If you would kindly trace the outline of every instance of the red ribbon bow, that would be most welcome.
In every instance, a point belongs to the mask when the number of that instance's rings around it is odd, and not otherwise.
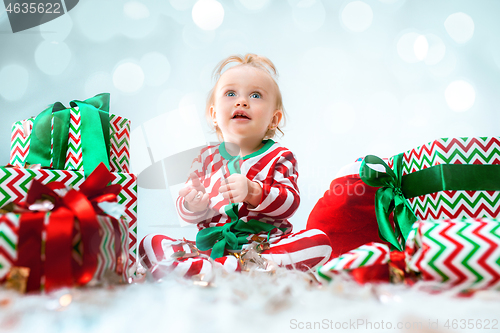
[[[21,214],[19,226],[18,257],[16,265],[30,268],[30,273],[27,285],[27,291],[40,290],[41,277],[45,275],[45,290],[50,291],[61,287],[75,285],[83,285],[91,281],[97,268],[99,247],[101,242],[100,225],[96,215],[104,213],[97,204],[104,201],[117,202],[117,196],[121,189],[121,184],[107,185],[114,178],[102,162],[86,179],[81,185],[79,191],[70,188],[65,195],[60,195],[55,191],[65,188],[64,182],[53,182],[45,185],[34,179],[28,193],[25,208],[40,200],[50,200],[54,205],[50,212],[31,212]],[[72,259],[72,241],[79,228],[83,245],[82,261],[81,265]],[[115,249],[116,259],[120,258],[120,233],[117,220],[112,218],[115,235]],[[122,266],[117,263],[117,272],[121,273]]]

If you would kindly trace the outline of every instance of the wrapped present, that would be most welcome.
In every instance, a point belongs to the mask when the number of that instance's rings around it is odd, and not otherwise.
[[[99,94],[92,98],[82,101],[72,101],[69,109],[58,102],[54,104],[34,118],[16,122],[12,125],[10,165],[24,167],[25,163],[36,164],[60,170],[85,170],[87,175],[102,161],[113,172],[129,173],[130,149],[130,120],[109,113],[109,94]]]
[[[84,182],[85,176],[83,171],[54,170],[46,169],[29,169],[14,167],[0,167],[0,208],[9,203],[23,203],[27,198],[28,191],[33,180],[37,180],[43,184],[48,184],[55,181],[63,183],[66,186],[79,190]],[[128,173],[110,173],[110,185],[119,184],[121,189],[117,196],[118,203],[122,205],[124,209],[124,219],[128,228],[128,274],[132,274],[135,270],[136,258],[137,236],[137,190],[136,175]],[[5,259],[6,253],[0,252],[0,266]],[[7,231],[3,230],[5,236],[7,233],[13,237],[12,231]],[[13,225],[14,222],[9,222]],[[0,244],[0,251],[2,247]]]
[[[324,265],[317,268],[318,277],[326,281],[330,281],[337,275],[347,273],[356,281],[360,283],[373,282],[413,282],[412,279],[404,279],[409,276],[406,272],[405,253],[398,251],[391,251],[388,245],[381,243],[371,242],[347,252],[331,260]]]
[[[412,283],[416,280],[434,282],[452,287],[475,290],[496,288],[500,287],[500,247],[498,243],[500,236],[500,220],[486,218],[454,219],[434,221],[419,221],[414,223],[408,237],[406,248],[404,252],[390,250],[388,246],[380,243],[370,243],[342,255],[330,261],[317,269],[318,275],[325,280],[332,280],[336,275],[348,272],[359,282],[389,281],[389,278]]]
[[[468,285],[474,289],[496,288],[500,287],[500,248],[499,244],[500,234],[500,221],[496,219],[482,218],[475,219],[454,219],[438,221],[420,221],[414,224],[409,236],[409,240],[405,252],[409,255],[408,269],[420,273],[423,280],[444,282],[457,286]]]
[[[60,182],[55,182],[45,185],[37,180],[33,180],[25,202],[19,205],[11,204],[2,208],[13,212],[0,214],[0,227],[3,235],[0,245],[0,281],[7,280],[8,284],[16,286],[21,290],[32,291],[43,290],[50,291],[64,286],[83,285],[102,279],[110,272],[115,276],[114,281],[127,281],[128,224],[121,217],[120,205],[116,201],[121,188],[119,184],[107,185],[114,176],[101,164],[80,186],[80,191],[66,187]]]
[[[370,155],[366,156],[361,165],[360,176],[367,185],[380,187],[375,196],[375,208],[381,239],[389,242],[396,248],[402,251],[412,224],[419,219],[442,219],[466,217],[475,218],[485,217],[494,218],[500,216],[500,139],[493,137],[479,137],[475,138],[458,138],[440,139],[393,157],[386,163],[380,158]],[[388,217],[394,212],[394,226]]]

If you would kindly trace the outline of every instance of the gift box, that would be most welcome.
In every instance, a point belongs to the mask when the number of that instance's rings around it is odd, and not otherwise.
[[[83,285],[103,279],[111,271],[115,277],[112,281],[127,281],[128,252],[128,225],[121,216],[123,212],[116,200],[122,186],[117,184],[107,185],[114,177],[102,164],[80,185],[81,190],[66,188],[62,182],[55,182],[45,185],[37,180],[32,180],[26,201],[18,205],[12,204],[2,207],[12,212],[0,213],[0,227],[2,238],[0,245],[0,282],[7,280],[8,285],[14,284],[19,290],[30,291],[44,290],[49,291],[66,286]]]
[[[41,169],[29,169],[14,167],[0,167],[0,208],[9,202],[17,203],[21,203],[25,201],[32,182],[35,179],[43,184],[48,184],[55,181],[63,183],[66,186],[79,190],[85,178],[84,171],[78,171]],[[118,184],[122,187],[117,197],[118,203],[122,205],[124,209],[124,220],[127,225],[128,233],[128,270],[128,274],[135,272],[137,239],[137,192],[136,175],[128,173],[110,173],[110,185]],[[5,260],[6,252],[0,252],[0,264]],[[0,229],[0,235],[3,230],[4,235],[9,234],[13,237],[12,230],[8,231]],[[2,247],[0,244],[0,251],[2,251]]]
[[[418,220],[435,219],[496,217],[500,216],[500,139],[495,137],[474,137],[472,138],[448,138],[440,139],[390,158],[387,164],[380,158],[370,155],[366,156],[361,165],[360,176],[365,183],[372,186],[381,187],[375,195],[375,210],[381,239],[389,242],[400,251],[404,248],[405,241],[413,223]],[[394,226],[388,218],[393,212]]]
[[[412,283],[416,280],[445,284],[451,287],[474,290],[496,288],[500,287],[500,247],[498,243],[500,236],[500,220],[486,218],[456,219],[433,221],[419,221],[414,223],[408,237],[405,252],[391,251],[387,245],[379,243],[370,243],[348,252],[330,261],[317,269],[318,275],[325,280],[330,281],[340,274],[347,273],[353,276],[356,281],[360,282],[389,281],[390,279]]]
[[[469,286],[474,289],[500,288],[500,248],[499,244],[500,234],[500,221],[496,219],[482,218],[476,219],[454,219],[438,221],[420,221],[414,224],[405,250],[409,259],[407,265],[408,269],[420,273],[423,280],[443,282],[460,286]]]
[[[473,137],[471,138],[445,138],[433,141],[422,146],[405,152],[403,156],[402,167],[402,176],[404,176],[437,166],[450,164],[459,165],[500,165],[500,138],[494,137]],[[419,220],[438,219],[455,219],[463,217],[468,218],[482,217],[495,218],[500,216],[500,187],[494,191],[482,190],[468,190],[464,188],[464,190],[444,190],[407,199],[414,213]],[[394,169],[394,158],[390,158],[388,165]],[[444,177],[447,182],[453,175],[451,174]],[[473,170],[465,166],[464,171]],[[495,172],[500,173],[498,167]]]
[[[16,122],[12,126],[10,164],[15,166],[24,167],[26,162],[32,162],[29,164],[38,164],[40,159],[46,160],[46,165],[42,166],[63,170],[84,170],[87,164],[87,175],[96,167],[99,162],[104,162],[112,172],[119,172],[128,173],[130,162],[130,121],[126,118],[109,113],[109,94],[101,94],[84,101],[72,101],[70,109],[57,102],[36,117]],[[29,156],[30,148],[35,144],[35,156]],[[40,153],[41,145],[46,146],[45,151]],[[103,131],[99,138],[99,131]]]
[[[336,275],[348,274],[356,281],[360,283],[375,282],[403,282],[406,275],[405,253],[398,251],[391,251],[388,245],[381,243],[371,242],[347,252],[331,260],[324,265],[317,268],[318,276],[323,280],[329,282],[334,279]],[[413,280],[406,280],[408,282]]]

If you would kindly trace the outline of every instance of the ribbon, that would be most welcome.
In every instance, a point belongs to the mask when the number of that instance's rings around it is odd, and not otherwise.
[[[381,239],[388,242],[397,250],[402,251],[412,225],[417,219],[401,190],[402,172],[402,161],[403,153],[394,157],[395,172],[382,160],[378,157],[371,155],[366,156],[361,164],[360,171],[360,177],[367,185],[375,187],[380,187],[375,194],[375,211],[379,229],[379,235]],[[378,165],[384,168],[386,172],[379,172],[371,168],[370,165]],[[388,217],[394,210],[394,230],[391,222]],[[404,239],[402,247],[398,239],[400,236]]]
[[[375,210],[379,228],[380,237],[389,242],[392,246],[400,251],[404,248],[408,234],[412,225],[417,219],[414,214],[406,199],[443,191],[500,191],[500,165],[452,164],[442,164],[433,166],[402,176],[402,166],[403,154],[394,156],[394,163],[395,171],[389,168],[383,160],[373,155],[367,155],[360,166],[360,177],[368,185],[382,188],[376,191],[375,202]],[[369,165],[379,165],[385,169],[385,173],[373,170]],[[388,217],[394,209],[394,218],[395,228],[393,229]],[[404,243],[400,245],[398,239],[399,234],[404,238]]]
[[[97,268],[97,258],[101,241],[100,228],[97,215],[103,213],[97,203],[105,201],[116,201],[121,185],[106,186],[113,177],[104,164],[100,164],[81,186],[81,191],[71,189],[61,196],[55,191],[64,187],[64,183],[54,182],[45,185],[34,179],[26,201],[27,207],[40,200],[50,200],[55,205],[50,213],[41,212],[21,214],[17,265],[30,267],[31,272],[28,281],[28,291],[40,290],[40,278],[45,274],[45,290],[49,291],[64,286],[69,286],[73,284],[83,285],[89,282],[93,277]],[[79,223],[79,228],[83,245],[82,266],[72,260],[72,242],[75,231],[75,223]],[[121,251],[119,237],[114,242],[114,249],[118,263]],[[117,223],[113,223],[115,237],[120,235]],[[45,248],[42,245],[42,231],[46,232]],[[45,262],[43,268],[40,254],[45,254]],[[121,273],[122,267],[117,264],[116,271]],[[47,217],[50,223],[43,223]]]
[[[270,224],[253,219],[246,222],[238,218],[238,204],[231,204],[226,211],[231,218],[232,222],[227,223],[221,226],[205,228],[198,232],[196,238],[196,245],[199,250],[204,251],[212,249],[210,257],[215,259],[223,256],[225,248],[232,250],[241,250],[242,246],[243,245],[248,243],[248,236],[251,234],[256,234],[262,232],[270,232],[277,227]]]
[[[63,170],[65,165],[68,142],[70,118],[70,109],[67,109],[61,102],[57,102],[39,114],[34,120],[29,152],[26,161],[29,164],[39,164],[43,167]],[[81,120],[81,135],[83,164],[85,176],[89,175],[100,163],[104,163],[109,170],[110,137],[109,128],[109,93],[104,93],[95,96],[84,101],[75,100],[70,102],[70,106],[79,108]],[[52,131],[52,121],[55,123]],[[53,159],[51,164],[51,154]],[[51,142],[53,139],[53,147]]]

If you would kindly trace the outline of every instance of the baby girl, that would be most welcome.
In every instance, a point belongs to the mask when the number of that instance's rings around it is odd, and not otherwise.
[[[285,114],[280,89],[275,79],[277,72],[274,65],[268,58],[252,54],[242,56],[231,56],[220,62],[215,71],[216,83],[209,96],[205,113],[222,143],[204,148],[192,164],[189,178],[184,188],[180,190],[176,208],[182,219],[189,223],[196,223],[199,229],[196,239],[196,248],[216,261],[223,264],[227,270],[239,270],[238,253],[252,244],[261,244],[260,256],[285,267],[307,271],[327,261],[332,253],[329,239],[321,230],[313,229],[292,233],[292,225],[288,220],[297,210],[300,200],[297,184],[298,173],[295,155],[273,139],[285,119]],[[139,252],[144,264],[151,269],[163,261],[170,260],[169,255],[192,248],[192,244],[188,247],[181,241],[157,234],[146,236],[140,245]],[[195,260],[191,257],[187,270],[193,270]],[[198,264],[200,270],[208,263],[202,262]],[[200,256],[199,260],[209,261],[206,256]],[[234,268],[229,268],[228,258]],[[192,274],[186,271],[186,276]]]

